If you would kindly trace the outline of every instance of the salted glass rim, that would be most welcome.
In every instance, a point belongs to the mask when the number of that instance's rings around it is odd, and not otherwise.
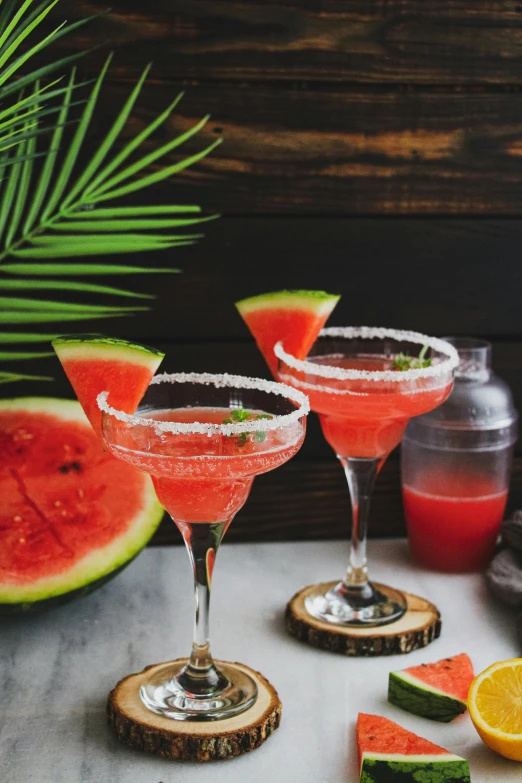
[[[459,363],[459,356],[457,350],[449,343],[439,338],[431,337],[415,331],[401,330],[391,328],[363,326],[359,327],[329,327],[321,330],[318,337],[336,337],[346,339],[394,339],[398,341],[414,343],[422,346],[426,345],[436,351],[445,354],[447,358],[428,367],[406,370],[398,372],[394,370],[368,370],[346,369],[329,365],[320,365],[313,362],[298,359],[284,350],[283,341],[278,341],[274,347],[274,352],[277,358],[293,369],[326,378],[341,380],[357,380],[403,382],[416,380],[422,378],[435,377],[455,369]]]
[[[286,384],[255,378],[228,374],[194,373],[161,373],[151,379],[150,385],[157,385],[161,383],[188,383],[206,385],[213,385],[217,388],[229,388],[258,390],[287,398],[299,406],[288,414],[270,414],[272,418],[262,420],[263,431],[276,430],[296,423],[310,412],[310,406],[308,398],[304,393]],[[109,391],[101,391],[97,397],[97,404],[101,411],[127,424],[153,427],[155,431],[176,434],[219,434],[227,436],[252,431],[253,420],[228,424],[218,424],[195,422],[172,422],[156,420],[133,414],[128,414],[109,405],[108,401]]]

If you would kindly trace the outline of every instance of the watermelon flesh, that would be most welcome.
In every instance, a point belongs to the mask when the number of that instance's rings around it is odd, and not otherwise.
[[[161,352],[121,340],[99,336],[80,336],[73,335],[57,338],[52,344],[77,397],[97,435],[102,439],[101,414],[97,404],[97,398],[100,392],[108,391],[111,406],[130,414],[134,413],[164,356]]]
[[[389,678],[388,700],[393,704],[411,713],[442,722],[448,722],[466,711],[468,692],[474,676],[473,665],[468,655],[463,653],[453,657],[444,659],[434,663],[411,667],[390,673]]]
[[[105,452],[76,401],[42,398],[22,398],[0,401],[0,588],[0,612],[33,608],[48,608],[51,599],[60,598],[59,603],[93,589],[122,568],[140,551],[155,531],[163,514],[149,477]]]
[[[388,783],[395,781],[403,783],[471,783],[468,761],[405,729],[396,723],[384,717],[360,713],[358,717],[357,728],[357,739],[360,776],[360,783]]]
[[[273,351],[275,344],[282,339],[286,351],[300,359],[305,358],[340,297],[321,291],[303,291],[281,291],[247,298],[236,303],[237,309],[250,330],[273,376],[277,377],[278,360]]]

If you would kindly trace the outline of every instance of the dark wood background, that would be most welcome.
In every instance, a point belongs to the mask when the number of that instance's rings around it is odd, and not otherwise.
[[[225,142],[207,159],[146,195],[151,202],[195,203],[224,217],[210,225],[200,246],[127,259],[140,265],[164,263],[183,267],[182,276],[137,278],[127,281],[159,295],[153,314],[96,324],[100,330],[167,348],[166,370],[230,371],[267,376],[266,368],[232,303],[242,296],[285,287],[320,288],[343,294],[331,324],[375,324],[411,328],[439,335],[475,335],[493,341],[495,368],[511,385],[522,410],[522,4],[512,1],[364,0],[188,0],[112,0],[112,10],[54,48],[54,54],[100,46],[79,64],[83,75],[95,74],[110,47],[117,51],[91,136],[94,143],[147,61],[155,63],[141,101],[125,132],[130,136],[183,89],[187,92],[162,140],[209,112],[213,117],[190,150],[222,136]],[[348,533],[349,501],[342,473],[312,417],[306,444],[294,462],[256,480],[250,499],[229,532],[230,540],[346,537]],[[404,531],[397,454],[382,471],[373,504],[372,535],[396,535]],[[53,16],[73,20],[106,9],[100,0],[61,0]],[[42,362],[31,369],[54,372],[58,378],[54,386],[19,387],[16,393],[71,395],[55,362]],[[522,506],[522,450],[516,460],[510,506]],[[154,539],[163,542],[179,540],[171,522]]]

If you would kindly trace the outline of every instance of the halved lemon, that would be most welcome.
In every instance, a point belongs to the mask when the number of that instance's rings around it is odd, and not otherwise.
[[[471,685],[468,697],[468,705],[470,716],[479,735],[486,745],[501,755],[517,761],[522,761],[522,657],[493,664],[475,678]]]

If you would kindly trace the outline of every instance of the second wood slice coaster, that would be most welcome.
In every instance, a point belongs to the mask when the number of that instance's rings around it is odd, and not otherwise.
[[[337,581],[311,585],[304,588],[294,595],[287,605],[285,619],[287,631],[298,639],[315,647],[349,656],[378,656],[408,653],[426,646],[440,636],[441,624],[440,613],[435,605],[421,597],[402,591],[407,600],[408,609],[401,619],[387,625],[366,628],[343,626],[338,626],[315,618],[308,613],[304,603],[307,596],[316,593],[325,593],[337,584]],[[380,584],[374,583],[378,589]]]
[[[143,705],[139,692],[142,682],[152,675],[154,670],[165,665],[165,662],[146,667],[142,672],[129,675],[120,681],[109,695],[107,708],[109,724],[123,743],[135,749],[161,756],[167,759],[198,762],[230,759],[251,751],[262,745],[280,724],[282,707],[277,692],[264,676],[242,664],[234,664],[255,679],[258,690],[258,696],[253,706],[239,715],[223,720],[203,722],[199,721],[178,721],[153,713]],[[215,661],[218,666],[225,662]]]

